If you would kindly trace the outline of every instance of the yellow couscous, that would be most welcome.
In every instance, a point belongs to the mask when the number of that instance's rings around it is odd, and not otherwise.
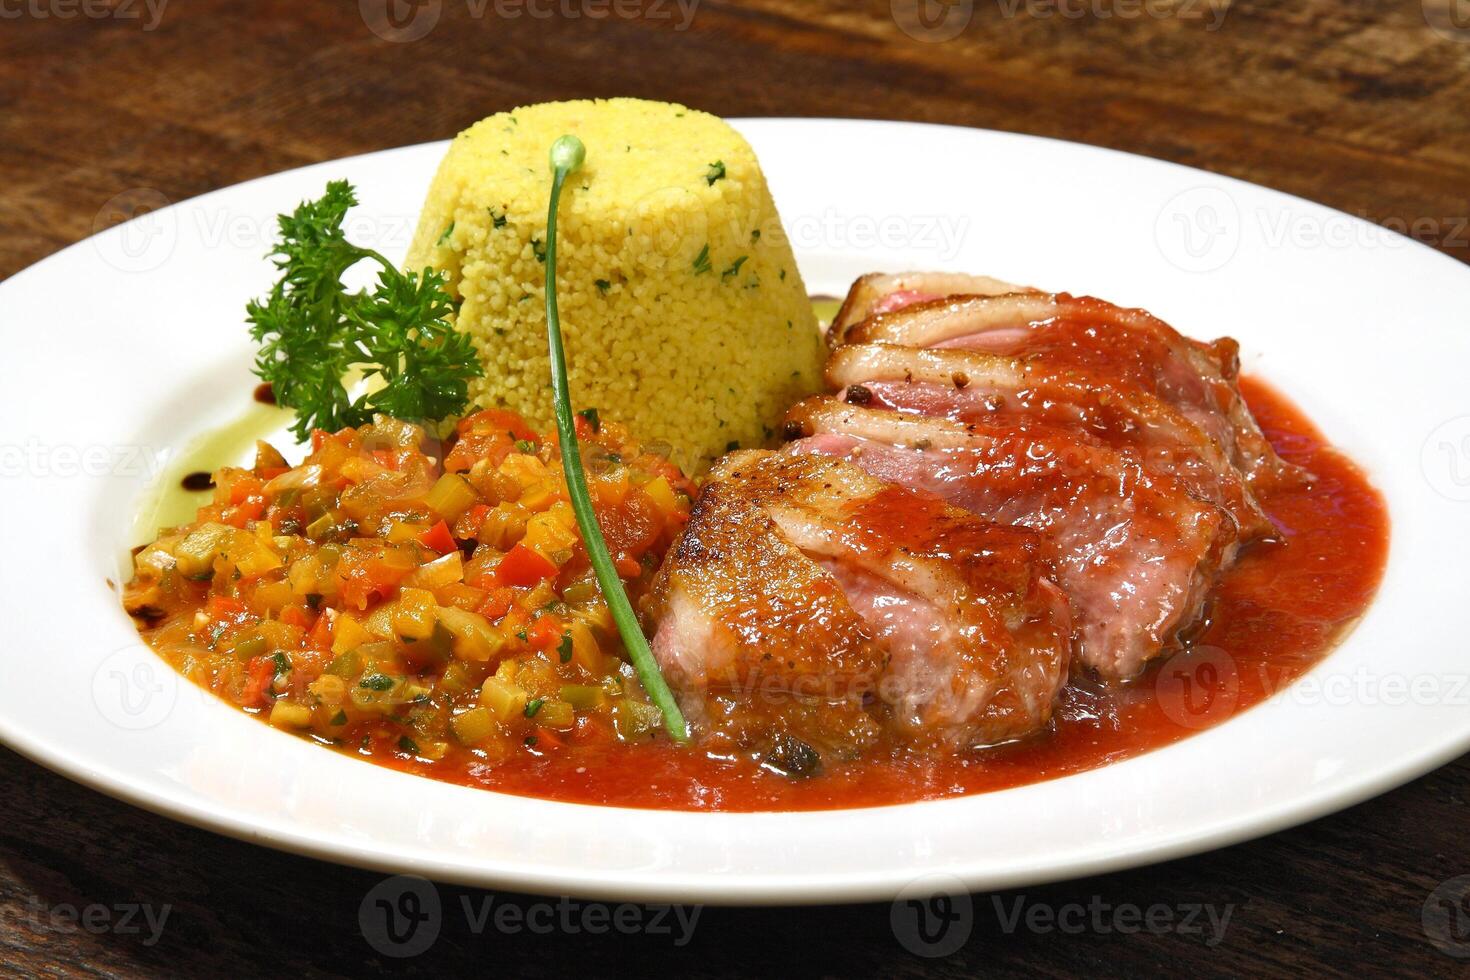
[[[514,409],[539,427],[552,424],[543,281],[549,184],[548,148],[562,133],[576,134],[587,146],[586,163],[567,186],[558,220],[558,295],[574,402],[628,425],[645,443],[668,443],[674,462],[696,473],[729,449],[769,443],[787,406],[820,387],[823,346],[799,271],[756,157],[746,141],[720,118],[676,105],[631,99],[550,103],[493,115],[455,138],[430,189],[406,264],[443,270],[459,302],[457,327],[473,336],[486,370],[471,391],[479,406]]]

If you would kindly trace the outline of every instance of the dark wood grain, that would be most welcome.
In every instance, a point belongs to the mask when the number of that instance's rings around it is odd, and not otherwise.
[[[103,204],[118,193],[148,187],[173,200],[308,162],[448,136],[480,116],[521,103],[578,96],[625,94],[683,101],[725,115],[824,115],[908,118],[1038,133],[1173,159],[1290,191],[1414,234],[1462,260],[1469,260],[1470,30],[1434,32],[1414,0],[1240,0],[1213,31],[1206,2],[1162,16],[1124,16],[1122,4],[1070,2],[1084,17],[1042,16],[1052,1],[975,0],[969,27],[945,43],[920,42],[898,29],[887,2],[840,0],[701,0],[686,30],[672,3],[638,17],[529,17],[522,6],[445,0],[435,29],[412,43],[385,41],[368,29],[356,2],[172,0],[155,24],[143,3],[93,0],[87,17],[66,0],[0,3],[0,274],[7,275],[95,230]],[[459,908],[482,894],[442,886],[443,932],[426,954],[402,961],[380,955],[362,935],[358,906],[381,876],[285,856],[177,825],[94,794],[0,749],[0,972],[21,976],[247,975],[286,972],[307,976],[436,975],[473,971],[530,976],[644,970],[712,977],[757,974],[937,976],[1184,972],[1205,976],[1305,971],[1445,975],[1464,967],[1427,941],[1420,910],[1438,883],[1470,871],[1465,841],[1467,759],[1351,811],[1261,841],[1158,867],[1025,891],[1027,904],[1234,908],[1223,943],[1180,931],[1128,934],[1089,925],[1078,933],[1004,928],[1019,893],[975,897],[970,942],[946,959],[916,958],[895,939],[888,905],[796,910],[705,910],[687,947],[663,936],[473,933]],[[160,940],[118,929],[116,905],[169,909]],[[111,929],[70,929],[57,917],[88,906],[108,907]],[[608,10],[582,0],[546,0],[538,9]],[[497,896],[524,909],[537,899]]]

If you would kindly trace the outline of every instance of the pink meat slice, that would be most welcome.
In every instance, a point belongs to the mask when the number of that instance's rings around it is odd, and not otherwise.
[[[1027,291],[1026,287],[985,276],[945,272],[906,272],[902,273],[871,273],[855,280],[828,332],[829,341],[835,345],[844,342],[844,336],[849,328],[875,314],[888,313],[941,297],[955,295],[996,295]]]
[[[1280,460],[1261,432],[1238,390],[1238,344],[1228,337],[1207,344],[1188,339],[1145,311],[1121,308],[1096,298],[1031,292],[994,296],[961,296],[921,303],[867,318],[844,332],[844,343],[884,343],[921,348],[961,349],[1044,361],[1055,369],[1071,369],[1131,387],[1173,405],[1221,446],[1251,486],[1299,480],[1302,474]]]
[[[888,483],[838,459],[749,451],[728,455],[714,470],[655,583],[652,611],[657,624],[653,652],[695,717],[709,719],[708,696],[748,703],[776,691],[804,699],[805,722],[830,731],[812,711],[850,709],[855,697],[870,705],[881,725],[906,744],[954,749],[1017,739],[1044,726],[1066,675],[1069,627],[1067,606],[1044,574],[1037,535],[1024,529],[994,526],[934,496]]]
[[[978,426],[844,404],[830,397],[805,401],[788,416],[791,428],[804,434],[785,451],[846,459],[882,480],[932,492],[989,521],[1034,529],[1042,536],[1042,556],[1071,605],[1075,659],[1110,681],[1134,677],[1149,660],[1160,655],[1198,618],[1217,571],[1232,560],[1238,544],[1233,525],[1219,509],[1188,494],[1176,481],[1150,472],[1129,455],[1092,442],[1074,430],[1025,423]]]
[[[1274,530],[1242,475],[1218,441],[1173,405],[1134,385],[1044,358],[947,349],[919,349],[886,344],[852,344],[836,350],[829,360],[825,374],[840,398],[857,405],[982,424],[1029,419],[1051,426],[1074,427],[1102,443],[1135,455],[1152,472],[1174,478],[1192,494],[1221,507],[1236,524],[1242,542],[1266,536]]]

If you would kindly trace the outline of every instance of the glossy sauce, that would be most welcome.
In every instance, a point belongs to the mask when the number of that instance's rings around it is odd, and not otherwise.
[[[1049,732],[1006,746],[948,758],[902,756],[831,768],[818,777],[796,781],[763,770],[748,760],[724,760],[662,742],[634,745],[570,736],[567,746],[487,764],[466,751],[431,765],[405,760],[377,760],[405,770],[496,791],[574,802],[676,809],[743,811],[841,808],[893,804],[1003,789],[1083,771],[1164,746],[1221,722],[1277,693],[1327,655],[1363,613],[1375,593],[1386,561],[1389,533],[1385,503],[1355,466],[1330,447],[1312,424],[1282,397],[1260,383],[1243,378],[1241,391],[1279,455],[1315,473],[1313,484],[1268,493],[1260,500],[1280,532],[1278,540],[1252,546],[1220,580],[1207,622],[1188,651],[1154,665],[1142,678],[1122,690],[1109,690],[1080,678],[1068,684]]]

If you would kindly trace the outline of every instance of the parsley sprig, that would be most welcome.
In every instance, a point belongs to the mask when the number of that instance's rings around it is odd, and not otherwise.
[[[267,297],[246,306],[251,335],[260,345],[254,373],[271,384],[277,403],[295,409],[298,417],[291,430],[304,441],[315,428],[334,430],[367,423],[376,412],[411,420],[437,420],[462,412],[468,401],[468,381],[482,372],[469,337],[454,330],[446,318],[456,310],[444,274],[430,269],[402,272],[377,251],[350,243],[342,228],[343,218],[358,203],[351,183],[331,181],[321,199],[301,203],[291,214],[278,216],[279,240],[271,255],[282,274]],[[376,287],[349,293],[341,280],[349,269],[366,259],[379,265]],[[354,398],[345,381],[356,370],[365,381],[381,380]]]

